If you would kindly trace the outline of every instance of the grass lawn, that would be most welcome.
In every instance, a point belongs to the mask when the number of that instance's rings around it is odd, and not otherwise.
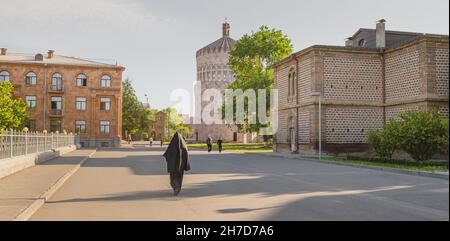
[[[264,143],[251,143],[247,144],[233,143],[224,143],[223,146],[223,152],[236,153],[268,153],[272,152],[272,148],[270,147],[265,147]],[[204,144],[188,144],[188,148],[193,149],[206,149],[208,145]],[[217,148],[217,144],[213,144],[213,149],[217,151],[218,147]]]
[[[339,162],[347,163],[356,165],[369,166],[390,168],[406,170],[419,171],[449,172],[449,162],[434,162],[430,161],[422,162],[418,162],[411,160],[395,160],[389,161],[385,160],[381,160],[374,158],[352,157],[345,158],[341,157],[323,157],[324,160]]]

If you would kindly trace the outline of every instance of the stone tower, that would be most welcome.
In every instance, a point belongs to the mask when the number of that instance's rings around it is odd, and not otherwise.
[[[228,66],[228,61],[229,55],[236,41],[230,37],[230,24],[226,21],[222,26],[222,37],[203,48],[197,51],[196,55],[197,65],[197,83],[201,83],[201,93],[208,89],[219,89],[223,94],[229,83],[234,82],[234,77]],[[224,124],[205,125],[202,120],[202,124],[195,125],[194,134],[198,142],[204,142],[209,135],[215,140],[222,137],[226,142],[240,141],[235,127],[230,127]],[[201,107],[203,109],[209,102],[202,102],[200,98],[196,98],[196,107]],[[197,114],[202,112],[196,111]]]

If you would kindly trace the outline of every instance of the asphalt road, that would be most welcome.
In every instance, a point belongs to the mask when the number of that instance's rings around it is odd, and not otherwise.
[[[174,197],[170,188],[166,167],[161,148],[138,148],[109,149],[100,150],[76,173],[55,194],[32,218],[32,220],[181,220],[185,221],[206,220],[376,220],[449,220],[449,184],[448,180],[399,174],[328,164],[272,157],[266,157],[254,154],[208,154],[203,151],[191,151],[191,161],[193,170],[186,174],[182,192],[178,197]]]

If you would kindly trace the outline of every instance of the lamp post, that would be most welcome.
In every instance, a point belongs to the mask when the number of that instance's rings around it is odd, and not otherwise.
[[[146,108],[150,108],[149,99],[149,98],[148,94],[145,94],[146,100],[146,104],[147,104]]]
[[[310,95],[313,97],[318,97],[319,105],[319,132],[318,136],[319,142],[319,160],[321,160],[322,153],[322,131],[321,124],[322,126],[321,119],[321,93],[319,92],[314,92]]]

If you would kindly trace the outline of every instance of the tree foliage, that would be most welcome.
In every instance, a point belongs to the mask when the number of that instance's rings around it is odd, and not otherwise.
[[[385,126],[384,130],[380,131],[370,131],[368,137],[368,143],[372,146],[379,157],[383,159],[391,160],[394,152],[400,148],[399,137],[399,123],[392,118]]]
[[[12,98],[12,92],[14,89],[13,85],[9,81],[0,82],[0,130],[5,129],[20,129],[25,126],[28,119],[28,115],[26,110],[27,106],[26,102],[20,99],[16,99]]]
[[[145,107],[142,103],[140,103],[137,97],[131,81],[128,79],[122,82],[122,127],[124,137],[126,132],[127,133],[137,136],[141,138],[145,136],[144,133],[147,133],[149,128],[150,123],[155,119],[156,110]]]
[[[258,31],[250,34],[245,34],[241,39],[237,41],[233,49],[230,54],[229,61],[229,65],[234,75],[236,80],[228,86],[228,89],[245,91],[251,89],[257,94],[259,89],[266,89],[266,103],[267,115],[270,115],[270,92],[273,88],[274,82],[274,72],[271,66],[277,62],[287,57],[292,54],[293,48],[290,39],[279,30],[274,29],[270,29],[266,26],[261,26]],[[257,124],[248,124],[247,117],[244,124],[237,124],[238,128],[241,133],[258,132],[263,127],[268,127],[263,125],[257,120]],[[234,101],[233,115],[236,116],[236,102]],[[245,110],[248,110],[248,101],[245,99]],[[225,104],[222,109],[222,112],[225,113]],[[258,110],[258,102],[257,107]]]
[[[182,130],[184,135],[188,134],[190,133],[188,128],[183,124],[183,120],[182,116],[178,113],[176,109],[172,108],[168,108],[161,110],[166,114],[167,128],[166,126],[167,132],[167,134],[166,139],[170,139],[176,131],[181,130]],[[184,131],[187,131],[186,134]]]
[[[383,131],[374,132],[370,132],[369,137],[369,143],[381,158],[386,158],[390,159],[395,150],[402,150],[409,154],[414,160],[421,161],[428,161],[435,155],[441,153],[448,153],[449,135],[449,121],[440,114],[438,110],[431,109],[426,110],[412,111],[412,110],[404,112],[399,115],[399,120],[392,119],[385,127]]]
[[[400,144],[401,148],[406,152],[411,155],[411,157],[418,161],[426,161],[431,159],[435,155],[448,149],[449,139],[449,133],[448,120],[445,120],[437,109],[427,109],[427,110],[413,111],[407,111],[400,114],[400,130],[399,128]]]

